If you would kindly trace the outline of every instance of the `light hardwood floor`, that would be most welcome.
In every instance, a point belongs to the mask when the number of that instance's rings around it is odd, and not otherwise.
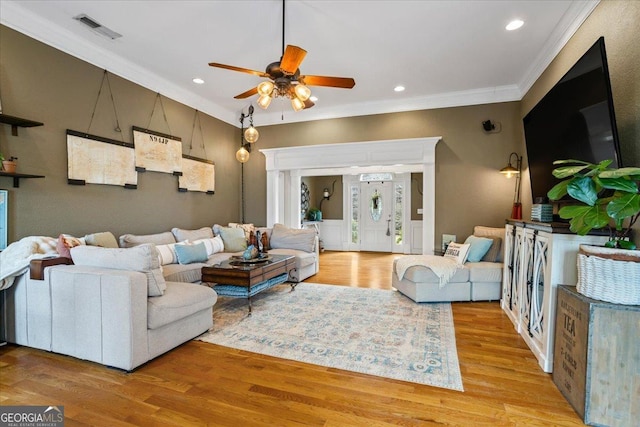
[[[197,341],[191,341],[129,373],[64,356],[13,345],[0,348],[0,405],[64,405],[67,427],[85,425],[108,426],[176,426],[199,425],[244,426],[385,426],[393,425],[510,426],[577,426],[584,425],[554,385],[550,374],[545,374],[496,302],[453,303],[454,321],[464,392],[459,392],[279,359],[217,346]],[[390,254],[326,252],[321,255],[321,272],[306,281],[318,283],[391,289],[391,264],[395,256]]]

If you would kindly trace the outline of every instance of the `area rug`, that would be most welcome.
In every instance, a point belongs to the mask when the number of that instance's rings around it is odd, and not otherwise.
[[[451,303],[416,303],[396,291],[358,288],[308,283],[299,283],[293,292],[288,284],[279,285],[252,298],[252,315],[248,316],[247,300],[221,297],[214,307],[213,316],[214,324],[211,330],[196,339],[219,345],[282,358],[388,378],[456,390],[463,391],[456,347]]]

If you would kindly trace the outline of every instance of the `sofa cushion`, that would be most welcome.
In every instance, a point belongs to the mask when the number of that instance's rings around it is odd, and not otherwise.
[[[466,262],[479,262],[486,254],[489,250],[493,243],[492,239],[485,237],[480,237],[471,235],[465,240],[465,244],[470,244],[469,252],[468,253]]]
[[[301,269],[310,265],[311,265],[317,261],[315,252],[303,252],[293,249],[271,249],[268,254],[281,255],[292,255],[296,257],[296,268]]]
[[[414,282],[433,283],[440,284],[440,278],[429,268],[422,266],[412,266],[407,269],[403,277],[403,281],[405,279]],[[469,268],[458,268],[445,287],[450,283],[460,283],[469,281]],[[393,275],[396,275],[394,271]]]
[[[503,263],[481,262],[475,262],[473,263],[468,263],[464,266],[469,270],[469,281],[474,282],[502,282]]]
[[[193,263],[191,264],[174,264],[164,265],[162,269],[162,273],[166,281],[174,282],[195,283],[201,281],[202,276],[201,273],[201,269],[206,263]]]
[[[97,246],[105,248],[118,248],[119,246],[117,241],[114,235],[110,232],[98,232],[100,233],[87,234],[84,238],[87,245],[93,246]]]
[[[189,283],[172,282],[168,282],[164,294],[160,296],[148,298],[147,303],[147,325],[149,329],[155,329],[171,323],[214,305],[217,299],[217,295],[212,289],[207,286]]]
[[[307,252],[313,252],[315,248],[316,231],[313,229],[295,229],[287,227],[281,224],[275,224],[272,230],[270,238],[270,246],[274,249],[295,249]]]
[[[224,244],[225,251],[230,252],[239,252],[244,251],[247,247],[247,242],[243,228],[227,227],[220,227],[219,232]]]
[[[180,242],[188,240],[191,241],[208,238],[214,238],[213,230],[208,227],[203,227],[199,229],[190,230],[177,228],[173,228],[171,231],[177,241]]]
[[[474,229],[473,235],[481,237],[497,237],[503,240],[505,233],[505,228],[490,227],[484,226],[475,226]],[[495,262],[503,262],[503,256],[502,251],[499,251]]]
[[[502,242],[503,239],[499,237],[486,237],[491,239],[493,243],[487,252],[482,258],[481,261],[490,262],[499,262],[498,259],[501,258]]]
[[[178,262],[182,264],[202,263],[206,261],[208,257],[206,248],[204,243],[199,243],[197,244],[179,245],[175,245],[174,248]]]
[[[166,283],[161,271],[157,251],[154,244],[145,244],[132,248],[107,248],[92,246],[78,246],[71,249],[71,257],[74,264],[123,270],[138,271],[145,273],[147,277],[148,293],[149,296],[155,296],[162,295],[166,287]]]
[[[127,248],[137,246],[146,243],[152,243],[156,245],[165,245],[169,244],[176,243],[176,239],[172,233],[167,231],[167,232],[145,235],[140,235],[126,234],[122,235],[119,239],[120,247]]]

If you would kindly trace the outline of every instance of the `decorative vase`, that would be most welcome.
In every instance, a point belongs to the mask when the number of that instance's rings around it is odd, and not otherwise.
[[[11,173],[15,173],[17,165],[15,161],[6,160],[2,160],[2,169],[4,172]]]
[[[585,245],[580,245],[578,257],[578,275],[577,292],[591,298],[618,304],[631,305],[640,305],[640,250],[627,250]]]

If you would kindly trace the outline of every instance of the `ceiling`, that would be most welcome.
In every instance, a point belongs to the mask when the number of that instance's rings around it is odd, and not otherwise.
[[[356,85],[352,90],[321,87],[310,87],[318,98],[315,107],[295,113],[287,101],[275,99],[266,111],[256,107],[255,125],[279,124],[322,119],[518,100],[522,97],[597,4],[597,0],[580,1],[470,0],[461,1],[347,0],[291,0],[286,2],[285,43],[300,46],[309,52],[300,67],[302,74],[354,77]],[[268,64],[279,60],[282,53],[282,2],[278,0],[163,1],[143,0],[26,1],[2,0],[0,4],[0,22],[5,25],[97,66],[236,126],[241,112],[256,102],[256,96],[241,101],[232,98],[265,80],[254,75],[209,67],[211,61],[262,71]],[[84,14],[123,36],[115,40],[99,35],[72,17]],[[525,25],[517,31],[505,31],[506,24],[516,18],[523,20]],[[197,76],[206,82],[199,86],[191,81]],[[405,92],[393,92],[396,85],[406,86]]]

